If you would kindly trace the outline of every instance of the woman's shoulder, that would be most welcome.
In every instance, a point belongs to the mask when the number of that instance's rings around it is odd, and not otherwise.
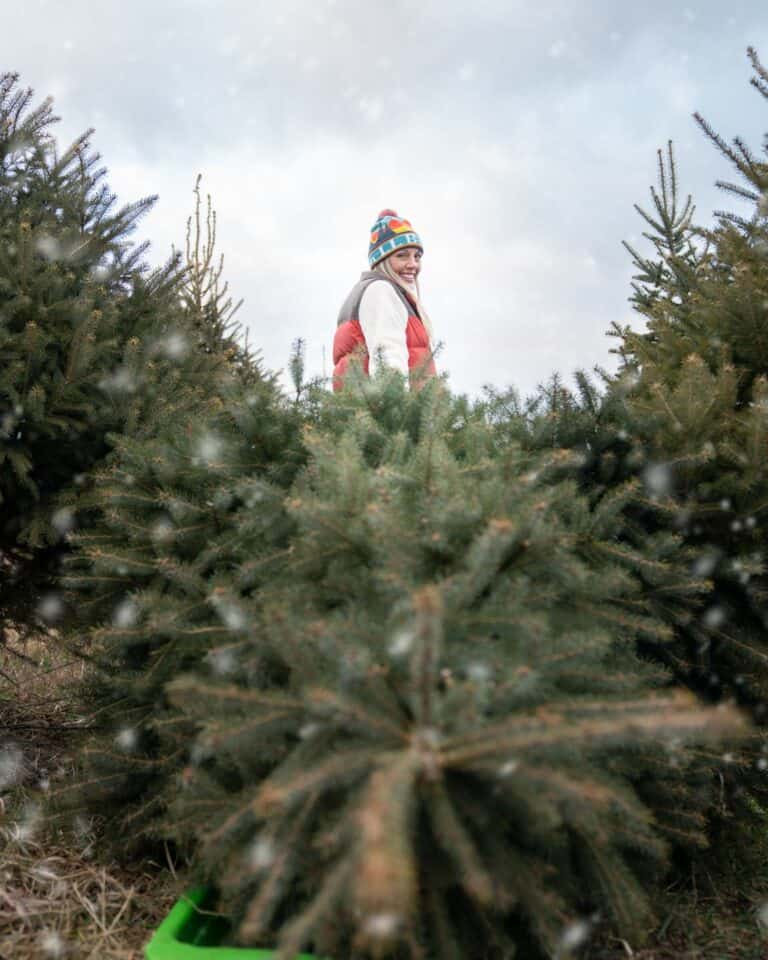
[[[380,304],[389,306],[398,305],[403,311],[407,313],[407,309],[403,299],[392,282],[382,277],[378,277],[370,280],[364,290],[361,299],[361,304],[372,305]]]

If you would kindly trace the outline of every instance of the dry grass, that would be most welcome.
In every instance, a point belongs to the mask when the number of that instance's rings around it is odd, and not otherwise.
[[[660,927],[643,949],[633,949],[623,941],[613,938],[610,943],[590,950],[588,960],[698,960],[766,960],[768,956],[768,937],[761,920],[768,901],[768,883],[765,889],[754,888],[749,894],[739,893],[714,894],[703,897],[690,890],[681,891]]]
[[[147,864],[130,873],[114,865],[99,864],[90,859],[87,852],[47,839],[36,842],[8,841],[3,852],[2,883],[0,887],[0,956],[22,960],[67,958],[74,960],[138,960],[149,935],[175,899],[176,888],[168,873]]]
[[[10,630],[0,651],[0,956],[4,960],[140,960],[144,943],[177,896],[180,885],[169,866],[143,862],[128,869],[117,864],[102,862],[95,857],[96,842],[89,823],[67,836],[40,817],[39,810],[51,782],[71,775],[71,756],[86,725],[68,692],[82,676],[82,665],[57,644],[55,635],[26,637]]]
[[[60,644],[56,632],[30,634],[5,626],[0,626],[0,729],[4,736],[19,736],[30,742],[34,741],[35,735],[47,730],[58,733],[78,722],[70,692],[83,675],[83,663]]]

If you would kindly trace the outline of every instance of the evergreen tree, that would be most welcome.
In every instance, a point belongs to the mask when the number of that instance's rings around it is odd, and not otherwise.
[[[499,450],[493,430],[437,384],[410,395],[398,375],[383,373],[327,401],[327,428],[316,425],[305,434],[311,457],[285,504],[294,527],[288,549],[273,558],[256,600],[238,621],[239,635],[188,676],[170,683],[171,698],[201,729],[190,763],[179,779],[168,827],[201,837],[203,867],[223,892],[221,906],[238,918],[240,942],[265,944],[276,938],[285,959],[309,942],[320,955],[480,957],[510,955],[516,945],[550,954],[562,947],[569,922],[599,909],[628,938],[638,938],[651,912],[645,884],[658,877],[668,849],[664,836],[700,830],[700,811],[676,796],[687,739],[707,741],[739,726],[732,711],[697,709],[686,696],[667,690],[668,677],[636,655],[637,638],[667,630],[646,610],[631,570],[648,558],[617,549],[613,541],[621,497],[592,510],[571,479],[556,479],[572,457],[562,451],[533,456],[512,443]],[[220,570],[214,581],[221,601],[237,605],[262,533],[259,515],[240,507],[240,565]],[[649,778],[667,798],[668,814],[657,823],[634,786]]]
[[[105,182],[106,172],[92,148],[89,130],[61,154],[50,130],[55,121],[50,101],[35,107],[32,91],[20,87],[14,73],[0,77],[0,464],[0,504],[0,617],[29,624],[42,591],[55,588],[55,574],[68,537],[86,518],[77,515],[84,505],[92,471],[105,461],[113,435],[151,430],[154,421],[220,392],[219,381],[234,369],[231,337],[225,329],[211,331],[202,350],[193,338],[204,326],[186,292],[196,278],[194,262],[186,272],[176,257],[153,272],[142,261],[147,246],[132,243],[137,223],[155,202],[152,197],[121,207]],[[43,619],[58,620],[65,610],[55,596],[41,603]]]
[[[173,413],[157,424],[155,436],[118,437],[107,467],[97,473],[89,503],[96,517],[90,527],[75,534],[64,582],[79,613],[74,625],[82,638],[81,651],[90,663],[83,695],[85,708],[96,717],[75,781],[61,789],[55,799],[68,807],[97,815],[111,824],[111,834],[127,852],[134,842],[158,836],[158,823],[175,788],[175,777],[188,761],[189,726],[168,708],[163,686],[238,633],[252,595],[269,573],[269,554],[282,550],[290,524],[285,517],[281,493],[302,459],[298,412],[282,399],[273,378],[251,367],[248,384],[219,399],[215,410],[199,407]],[[257,514],[260,535],[250,541],[252,575],[243,584],[236,603],[219,592],[211,578],[219,569],[228,569],[239,538],[239,509]]]
[[[640,272],[633,277],[631,303],[640,314],[651,316],[659,301],[669,299],[680,309],[684,309],[700,268],[707,262],[707,249],[699,241],[703,238],[693,223],[695,208],[690,193],[680,209],[677,171],[671,140],[667,145],[666,161],[661,149],[657,152],[658,174],[658,188],[650,187],[654,212],[650,214],[636,203],[635,209],[650,229],[643,232],[643,237],[651,243],[656,255],[655,259],[643,256],[625,241],[624,245],[630,254],[634,265]]]
[[[685,243],[664,253],[657,292],[640,306],[648,322],[646,333],[621,330],[622,379],[634,381],[626,399],[630,430],[644,444],[652,488],[672,501],[680,530],[696,553],[694,572],[713,579],[713,589],[700,615],[680,633],[679,666],[687,681],[715,696],[736,695],[763,717],[768,689],[766,626],[767,621],[763,518],[768,496],[766,461],[768,386],[768,346],[765,335],[768,312],[768,222],[760,204],[768,185],[768,164],[758,162],[739,139],[731,149],[699,116],[700,126],[737,168],[749,187],[723,184],[729,191],[755,203],[752,218],[722,212],[714,229],[704,232],[710,249],[690,271]],[[752,84],[767,97],[766,73],[753,50],[749,52],[756,74]],[[668,213],[674,205],[673,195],[666,197]]]
[[[570,474],[595,511],[609,504],[615,504],[615,549],[635,558],[633,570],[644,604],[668,630],[641,639],[639,652],[660,661],[684,680],[684,666],[675,640],[679,631],[701,613],[712,585],[707,571],[697,564],[698,553],[686,543],[682,530],[686,516],[669,488],[669,472],[650,458],[648,440],[628,413],[627,402],[636,383],[634,374],[623,372],[614,378],[597,367],[596,379],[579,370],[575,374],[575,390],[567,388],[557,373],[522,405],[513,391],[500,392],[487,387],[484,414],[500,443],[513,439],[529,451],[570,450]]]
[[[280,549],[288,528],[282,503],[282,490],[289,484],[303,458],[300,432],[302,408],[283,397],[274,378],[244,343],[226,283],[222,285],[223,259],[215,250],[215,214],[209,197],[203,222],[199,177],[195,187],[195,209],[187,224],[185,273],[176,292],[186,325],[167,336],[178,364],[170,383],[167,369],[152,370],[163,396],[151,421],[133,422],[111,440],[114,448],[79,503],[88,520],[69,538],[75,550],[67,559],[63,581],[75,610],[70,639],[90,666],[81,692],[84,706],[96,719],[74,780],[58,791],[54,800],[66,809],[94,813],[109,824],[124,853],[156,834],[178,771],[188,762],[189,725],[167,708],[164,684],[208,655],[234,631],[241,613],[225,603],[210,582],[214,571],[229,567],[238,532],[238,508],[259,511],[262,537],[251,543],[253,564],[265,553]],[[243,604],[268,572],[268,564],[243,587]]]
[[[119,422],[118,414],[101,389],[101,381],[112,372],[138,320],[131,281],[141,270],[142,247],[130,243],[138,219],[152,206],[152,197],[120,208],[105,183],[99,156],[91,151],[89,130],[60,155],[50,131],[55,119],[49,99],[34,107],[32,91],[20,88],[16,74],[0,75],[0,463],[0,504],[0,550],[6,558],[1,573],[0,606],[7,616],[17,606],[35,565],[46,567],[46,547],[58,543],[71,525],[71,513],[60,507],[59,496],[107,452],[106,433]]]
[[[187,222],[184,263],[186,268],[181,289],[181,301],[196,336],[198,346],[209,354],[228,354],[234,372],[247,381],[252,377],[258,379],[262,374],[257,357],[248,348],[247,334],[234,318],[244,303],[242,299],[235,303],[229,292],[228,281],[221,282],[224,269],[224,254],[216,251],[217,214],[212,205],[211,195],[207,193],[204,211],[200,187],[202,175],[198,175],[194,189],[195,207]]]
[[[618,539],[642,552],[647,539],[667,538],[666,573],[659,577],[652,567],[637,567],[643,598],[671,629],[667,639],[643,638],[639,650],[670,668],[678,680],[708,700],[739,699],[761,723],[765,721],[768,678],[766,670],[764,549],[761,516],[766,501],[764,404],[766,359],[763,348],[766,300],[766,227],[761,198],[767,184],[765,164],[759,164],[740,140],[731,149],[699,118],[702,128],[748,179],[749,186],[720,184],[756,206],[752,219],[721,211],[716,228],[707,231],[693,224],[693,201],[679,202],[676,166],[670,145],[665,159],[659,151],[659,186],[651,191],[653,214],[637,208],[651,229],[654,259],[629,248],[638,271],[631,300],[648,327],[641,332],[613,325],[622,365],[617,376],[602,375],[602,391],[580,373],[574,393],[555,379],[518,410],[517,418],[506,417],[510,398],[490,392],[489,415],[500,433],[514,432],[529,449],[560,447],[580,451],[579,487],[594,505],[623,487],[627,499]],[[717,761],[711,774],[730,789],[711,814],[718,859],[731,861],[742,878],[751,866],[762,869],[766,815],[764,739],[756,736],[750,748]],[[765,70],[750,50],[756,73],[753,84],[766,96]]]
[[[209,198],[204,211],[198,178],[194,211],[187,226],[185,258],[175,255],[162,267],[151,272],[143,261],[146,245],[133,245],[131,237],[154,198],[119,208],[87,131],[61,155],[51,132],[54,119],[50,100],[35,108],[32,91],[20,88],[15,74],[0,78],[0,529],[0,618],[26,630],[52,623],[91,665],[85,698],[100,719],[93,760],[86,761],[90,810],[127,817],[133,811],[126,798],[157,808],[143,788],[146,779],[161,782],[145,762],[142,776],[110,777],[114,771],[98,759],[116,739],[128,757],[139,757],[123,736],[162,697],[163,671],[193,662],[195,650],[169,651],[205,619],[191,599],[185,624],[127,629],[146,591],[159,606],[153,613],[161,622],[166,593],[191,598],[211,560],[206,551],[213,536],[226,526],[227,495],[235,501],[242,479],[280,482],[286,450],[297,451],[299,412],[282,401],[274,381],[243,341],[215,245],[215,215]],[[66,597],[59,576],[64,562],[66,584],[78,593]],[[205,585],[197,606],[206,607]]]

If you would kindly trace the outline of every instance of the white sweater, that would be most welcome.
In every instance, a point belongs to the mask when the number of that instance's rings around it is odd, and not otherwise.
[[[404,303],[390,283],[380,282],[373,282],[364,290],[359,309],[359,321],[366,343],[369,356],[373,362],[377,364],[379,351],[384,364],[408,375],[408,351],[406,341],[406,329],[409,315]]]

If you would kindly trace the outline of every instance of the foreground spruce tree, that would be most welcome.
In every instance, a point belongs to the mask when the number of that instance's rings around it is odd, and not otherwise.
[[[691,762],[682,743],[716,737],[739,726],[733,712],[701,709],[669,689],[666,675],[635,656],[637,637],[665,632],[638,595],[631,568],[647,559],[612,547],[618,503],[592,510],[571,479],[557,480],[570,455],[531,456],[512,443],[502,451],[480,416],[463,420],[464,407],[437,383],[408,395],[398,375],[382,375],[328,399],[327,424],[306,434],[311,456],[285,505],[294,527],[288,551],[274,557],[254,603],[246,609],[237,600],[261,536],[259,515],[241,508],[239,565],[216,575],[216,594],[239,616],[236,637],[213,653],[206,668],[170,684],[171,698],[201,729],[169,818],[172,829],[201,838],[201,864],[222,892],[221,908],[236,915],[240,943],[278,943],[285,959],[308,943],[322,956],[509,957],[517,944],[530,956],[559,950],[569,922],[597,910],[628,939],[639,938],[651,910],[647,891],[664,866],[667,834],[699,829],[701,805],[675,799],[681,771]],[[657,824],[633,785],[650,777],[672,813]]]

